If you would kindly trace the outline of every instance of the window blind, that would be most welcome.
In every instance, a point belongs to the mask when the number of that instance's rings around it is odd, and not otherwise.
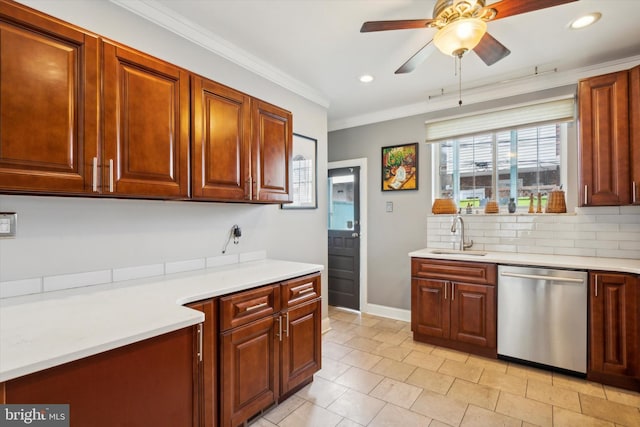
[[[433,143],[469,135],[476,135],[486,132],[494,132],[507,129],[512,129],[524,126],[537,126],[548,123],[556,123],[573,121],[575,114],[575,102],[573,97],[567,98],[548,100],[544,102],[507,108],[478,114],[469,115],[430,122],[426,122],[427,128],[426,143]]]

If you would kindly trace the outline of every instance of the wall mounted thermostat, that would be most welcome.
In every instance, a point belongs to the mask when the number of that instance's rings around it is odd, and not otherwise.
[[[17,220],[17,213],[5,212],[0,212],[0,238],[13,238],[16,236]]]

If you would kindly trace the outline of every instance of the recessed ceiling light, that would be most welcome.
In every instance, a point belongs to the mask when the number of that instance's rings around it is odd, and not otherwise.
[[[360,82],[365,83],[369,83],[373,81],[374,79],[375,78],[371,75],[366,74],[359,77]]]
[[[588,14],[584,15],[572,21],[568,26],[572,29],[581,29],[591,25],[596,22],[600,19],[602,15],[598,12]]]

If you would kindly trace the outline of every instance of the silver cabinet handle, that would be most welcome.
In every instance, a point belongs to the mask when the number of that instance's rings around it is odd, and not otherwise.
[[[634,203],[635,204],[637,200],[637,185],[635,181],[633,181],[632,184],[632,203]]]
[[[597,297],[598,297],[598,275],[596,274],[594,278],[595,281],[594,286],[594,296]]]
[[[245,309],[245,311],[250,311],[265,307],[269,304],[266,302],[262,302],[264,303],[255,304],[257,305],[250,306]]]
[[[445,282],[444,287],[444,299],[447,300],[447,289],[449,282]]]
[[[454,282],[450,282],[451,284],[451,299],[452,301],[455,300],[455,284]]]
[[[200,323],[197,330],[198,336],[198,361],[201,362],[203,361],[203,325],[204,324]]]
[[[282,341],[282,316],[278,316],[278,333],[279,341]]]
[[[289,337],[289,312],[287,312],[286,315],[286,336]]]
[[[301,295],[313,292],[316,290],[312,287],[308,288],[307,288],[300,291],[299,292],[298,294]]]
[[[109,159],[109,190],[110,192],[114,192],[114,170],[113,166],[114,164],[113,159]]]
[[[588,185],[585,185],[584,188],[584,204],[587,205],[588,203]]]
[[[505,271],[501,272],[501,276],[505,276],[519,278],[548,281],[556,281],[578,283],[583,283],[583,279],[567,277],[538,275],[530,274],[513,273]]]
[[[98,166],[98,159],[97,157],[93,157],[92,162],[92,190],[93,192],[97,192],[98,171],[97,172]]]

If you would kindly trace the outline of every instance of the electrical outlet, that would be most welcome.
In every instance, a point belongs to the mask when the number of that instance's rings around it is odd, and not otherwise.
[[[17,224],[17,213],[5,212],[0,212],[0,238],[15,238],[16,234]]]

